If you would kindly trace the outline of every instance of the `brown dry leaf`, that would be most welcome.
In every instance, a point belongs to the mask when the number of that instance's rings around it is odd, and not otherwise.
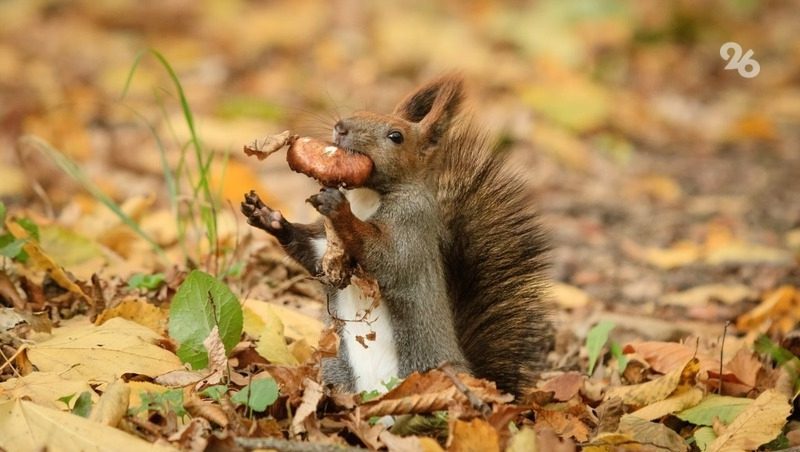
[[[735,242],[708,252],[705,258],[706,263],[712,265],[739,264],[760,264],[783,265],[790,265],[793,261],[793,257],[791,252],[787,250],[746,243],[741,243]]]
[[[208,446],[208,438],[211,433],[211,427],[206,419],[202,418],[194,418],[180,428],[180,430],[168,437],[169,441],[178,443],[177,446],[183,451],[198,452],[202,452],[206,450]]]
[[[287,145],[290,137],[290,130],[286,130],[278,134],[271,135],[266,137],[260,142],[256,139],[251,145],[244,145],[243,152],[248,156],[256,156],[259,160],[263,160],[272,154],[278,151],[282,148]]]
[[[698,388],[693,388],[674,395],[646,406],[630,414],[646,420],[654,420],[696,405],[703,399],[703,391]]]
[[[651,404],[655,402],[663,400],[673,393],[681,382],[694,381],[700,369],[699,362],[696,358],[692,358],[683,366],[675,369],[671,372],[661,377],[651,381],[637,385],[614,387],[610,389],[606,395],[606,400],[617,397],[621,399],[626,406],[643,407]]]
[[[85,301],[89,305],[93,305],[93,300],[75,283],[71,279],[61,267],[49,257],[35,241],[31,240],[27,240],[23,246],[24,251],[29,255],[30,261],[30,265],[46,273],[61,287],[74,294]],[[17,239],[29,239],[28,232],[21,226],[9,218],[5,223],[6,229]]]
[[[0,431],[5,432],[0,437],[0,448],[7,450],[106,450],[138,452],[144,450],[174,450],[172,448],[150,443],[118,429],[97,423],[73,414],[41,406],[26,400],[13,400],[0,403]]]
[[[116,380],[107,386],[104,392],[92,409],[89,419],[95,422],[112,427],[116,427],[127,412],[130,396],[130,388],[123,380]]]
[[[728,425],[708,447],[707,452],[715,452],[745,450],[752,450],[773,439],[780,433],[791,411],[791,405],[785,395],[773,389],[767,389],[757,398]]]
[[[745,348],[741,348],[731,360],[725,364],[724,369],[736,376],[738,380],[752,388],[756,386],[758,374],[763,368],[761,361],[755,353]]]
[[[422,374],[415,372],[410,375],[396,387],[379,398],[368,402],[362,405],[361,415],[367,417],[394,414],[427,413],[446,409],[454,402],[463,403],[467,402],[467,397],[455,387],[452,381],[443,371],[433,370]],[[465,374],[459,374],[458,378],[470,391],[476,397],[485,403],[507,403],[513,400],[513,396],[501,393],[493,383],[478,379]]]
[[[100,313],[95,321],[95,325],[100,325],[112,318],[118,317],[133,321],[149,328],[160,335],[165,335],[168,319],[168,309],[156,307],[145,299],[136,297],[132,297],[125,299],[117,305]]]
[[[154,378],[154,382],[160,385],[172,388],[189,386],[199,382],[205,378],[208,374],[208,372],[191,371],[184,369],[177,369],[157,376]]]
[[[680,435],[663,424],[651,422],[636,416],[630,415],[625,415],[620,419],[619,433],[630,436],[636,442],[654,446],[662,450],[677,452],[688,451],[689,447]]]
[[[469,422],[457,420],[453,423],[448,450],[456,452],[491,452],[500,450],[498,432],[490,425],[486,421],[476,418]]]
[[[205,383],[213,385],[218,383],[222,380],[228,369],[228,362],[225,347],[219,334],[219,330],[217,325],[215,325],[204,340],[203,344],[208,353],[209,363],[209,368],[212,374],[204,378]]]
[[[750,311],[740,316],[737,320],[736,324],[738,329],[748,331],[757,329],[767,319],[778,319],[784,316],[796,317],[795,301],[797,292],[796,287],[785,285],[765,295],[760,304]]]
[[[121,318],[114,318],[99,326],[94,326],[85,318],[83,322],[75,322],[68,326],[55,329],[49,339],[30,346],[28,350],[28,358],[41,371],[60,372],[63,377],[69,379],[87,380],[91,382],[111,382],[124,373],[134,373],[154,377],[168,371],[183,368],[180,360],[172,353],[156,345],[162,338],[147,327]]]
[[[228,426],[230,422],[227,415],[222,407],[218,404],[200,399],[195,392],[188,397],[184,403],[184,406],[189,413],[194,417],[201,417],[216,424],[224,428]]]
[[[303,379],[303,386],[304,390],[300,406],[296,409],[294,417],[291,424],[291,429],[293,436],[305,432],[304,422],[307,418],[315,414],[319,403],[323,395],[322,386],[310,378]]]
[[[554,394],[554,399],[560,401],[566,401],[574,397],[581,389],[585,380],[585,376],[578,372],[568,372],[549,380],[538,389],[545,391],[552,391]]]
[[[24,311],[26,307],[26,301],[22,298],[17,290],[15,284],[10,279],[4,270],[0,270],[0,298],[3,298],[12,302],[13,307],[20,311]]]
[[[591,432],[591,428],[582,419],[570,412],[559,410],[552,410],[545,409],[537,411],[537,421],[536,426],[537,430],[544,427],[551,429],[560,437],[565,438],[573,438],[579,442],[584,442],[589,439]]]
[[[695,356],[700,361],[701,369],[719,368],[719,362],[717,358],[696,349],[696,347],[674,342],[667,342],[649,341],[647,342],[638,342],[627,344],[622,351],[625,353],[630,353],[635,352],[641,357],[656,371],[660,373],[665,374],[685,365],[688,360]]]
[[[24,398],[46,407],[63,410],[70,408],[58,399],[65,396],[87,392],[91,393],[93,402],[98,401],[98,396],[86,381],[74,380],[68,380],[53,372],[33,372],[22,377],[10,379],[0,384],[0,399],[19,399]]]

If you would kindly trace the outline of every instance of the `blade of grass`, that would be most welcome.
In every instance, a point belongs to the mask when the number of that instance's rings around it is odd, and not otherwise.
[[[132,229],[138,235],[148,243],[151,247],[160,257],[165,258],[166,255],[162,247],[139,226],[138,223],[125,213],[117,203],[115,202],[90,180],[77,164],[60,151],[54,148],[48,143],[40,138],[32,135],[25,135],[19,139],[20,146],[26,146],[36,150],[44,154],[49,158],[66,173],[74,179],[96,199],[113,212],[121,221]]]

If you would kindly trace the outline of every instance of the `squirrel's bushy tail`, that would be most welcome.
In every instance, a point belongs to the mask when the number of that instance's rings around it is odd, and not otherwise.
[[[522,390],[530,385],[537,369],[542,367],[552,343],[552,330],[543,294],[547,286],[545,277],[547,244],[533,208],[533,197],[523,178],[508,165],[508,156],[494,151],[485,136],[468,124],[452,130],[442,144],[437,196],[442,212],[446,234],[442,243],[442,252],[460,345],[475,375],[495,381],[501,389],[519,395]]]

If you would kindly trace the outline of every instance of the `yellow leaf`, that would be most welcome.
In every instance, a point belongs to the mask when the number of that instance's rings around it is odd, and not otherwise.
[[[511,438],[505,452],[537,452],[537,437],[536,433],[532,428],[525,426]]]
[[[774,439],[781,431],[791,411],[791,406],[786,395],[772,389],[768,389],[757,398],[728,425],[708,447],[707,452],[715,452],[747,450],[757,449],[761,445]]]
[[[122,380],[117,380],[109,384],[95,406],[92,409],[89,419],[104,425],[116,427],[127,411],[131,392],[130,387]]]
[[[111,382],[124,373],[135,373],[154,377],[172,370],[182,368],[181,362],[176,355],[156,345],[161,337],[148,328],[121,318],[114,318],[99,326],[92,325],[87,321],[80,323],[76,322],[66,327],[55,329],[51,337],[43,342],[32,345],[28,350],[28,358],[41,371],[59,372],[64,378],[72,380],[77,379],[92,382]]]
[[[49,257],[35,241],[31,240],[27,240],[23,247],[24,251],[29,255],[31,264],[40,270],[45,272],[61,287],[82,298],[89,304],[93,304],[93,300],[76,284],[69,277],[60,266]],[[16,239],[29,239],[28,232],[21,226],[10,219],[5,222],[6,228]]]
[[[65,410],[69,408],[66,404],[58,399],[68,395],[80,394],[88,390],[95,402],[98,398],[96,394],[86,381],[68,380],[53,372],[33,372],[25,376],[18,378],[12,378],[0,384],[0,398],[15,399],[25,398],[43,406],[56,409]]]
[[[685,365],[677,368],[664,376],[648,382],[636,385],[615,387],[610,389],[606,396],[606,400],[616,397],[620,397],[625,405],[637,407],[643,407],[651,404],[655,402],[663,400],[673,393],[682,381],[693,380],[700,368],[698,359],[693,358]]]
[[[280,364],[297,365],[298,361],[293,354],[289,351],[284,333],[284,327],[280,318],[271,311],[269,305],[266,311],[262,311],[262,315],[257,315],[253,310],[246,306],[244,309],[245,325],[245,331],[258,339],[258,343],[255,348],[257,353],[271,362],[275,364]]]
[[[497,431],[489,424],[485,421],[477,418],[469,422],[456,420],[453,426],[452,438],[452,442],[448,450],[456,452],[466,452],[470,451],[479,452],[499,452],[499,437]]]
[[[169,447],[149,443],[135,436],[114,428],[94,422],[76,415],[41,406],[26,400],[14,400],[0,403],[0,440],[0,448],[9,451],[51,450],[55,451],[70,450],[92,451],[99,450],[129,451],[133,452],[153,450],[165,451],[175,450]]]
[[[668,414],[674,413],[696,405],[703,399],[703,391],[698,388],[692,388],[689,390],[669,397],[665,399],[646,406],[630,414],[646,420],[652,420],[657,419]]]
[[[252,299],[247,299],[244,303],[245,310],[249,309],[255,314],[263,319],[272,316],[277,315],[283,323],[285,336],[293,340],[299,340],[305,338],[309,344],[318,344],[321,332],[324,326],[322,322],[315,318],[310,317],[292,309],[258,300]],[[247,320],[245,320],[245,330],[249,333],[253,331],[247,329]]]
[[[117,305],[102,312],[96,319],[95,324],[99,326],[113,318],[121,318],[126,319],[147,327],[157,333],[162,335],[166,333],[168,310],[164,308],[159,308],[152,304],[141,298],[127,298]]]

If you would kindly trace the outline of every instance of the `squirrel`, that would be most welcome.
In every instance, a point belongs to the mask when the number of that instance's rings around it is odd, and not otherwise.
[[[330,223],[348,255],[379,283],[380,302],[371,310],[372,301],[354,283],[342,289],[329,287],[329,312],[336,323],[340,340],[339,356],[322,360],[323,380],[343,390],[367,391],[380,388],[383,382],[447,363],[455,369],[494,381],[500,389],[519,396],[531,385],[553,341],[545,296],[548,243],[531,204],[533,195],[522,177],[509,166],[507,155],[497,152],[469,119],[460,119],[465,93],[463,77],[449,73],[421,86],[402,100],[390,115],[362,112],[335,122],[332,142],[341,149],[369,156],[375,167],[363,187],[351,189],[324,188],[308,200]],[[268,208],[252,190],[240,206],[250,225],[274,235],[288,254],[314,275],[321,276],[321,260],[327,245],[322,219],[312,224],[291,223],[278,211]]]

